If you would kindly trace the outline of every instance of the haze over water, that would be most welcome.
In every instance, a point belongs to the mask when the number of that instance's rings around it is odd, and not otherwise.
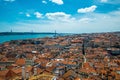
[[[7,36],[9,35],[0,36],[0,43],[7,42],[5,41],[18,40],[29,39],[36,38],[40,38],[49,37],[53,37],[55,35],[51,34],[31,34],[33,35],[30,34],[28,35],[11,35]]]

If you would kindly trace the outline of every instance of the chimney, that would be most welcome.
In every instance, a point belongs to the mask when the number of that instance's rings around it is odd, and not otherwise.
[[[34,68],[34,75],[37,75],[37,69],[35,65]]]
[[[24,80],[25,78],[25,66],[23,66],[22,69],[22,79]]]

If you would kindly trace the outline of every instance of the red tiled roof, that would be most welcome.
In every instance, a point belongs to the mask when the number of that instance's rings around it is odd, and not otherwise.
[[[21,66],[25,65],[26,61],[25,63],[25,59],[21,58],[19,59],[17,59],[15,63],[20,66]]]
[[[20,67],[21,68],[12,69],[14,73],[15,72],[16,74],[20,74],[22,72],[22,68]]]
[[[0,71],[0,80],[7,80],[16,76],[16,73],[11,70],[2,70],[4,71]]]
[[[13,72],[17,74],[20,74],[22,72],[22,68],[20,67],[18,68],[12,69]],[[26,71],[31,72],[32,68],[32,66],[29,66],[25,68]]]
[[[86,68],[91,68],[90,64],[87,62],[83,64],[83,67]]]
[[[16,73],[11,70],[9,70],[6,75],[5,77],[7,78],[11,78],[16,76]]]
[[[0,77],[5,77],[9,70],[3,70],[1,71],[0,72]]]
[[[70,76],[75,76],[73,77],[77,76],[75,72],[72,70],[70,70],[66,72],[63,76],[65,78],[69,77]]]

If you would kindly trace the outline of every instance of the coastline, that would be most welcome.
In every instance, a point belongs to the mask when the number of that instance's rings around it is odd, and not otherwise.
[[[14,34],[16,35],[0,35],[0,44],[5,43],[3,42],[8,42],[12,40],[24,40],[29,39],[40,38],[49,37],[53,37],[55,35],[53,34],[28,34],[18,35]]]
[[[82,35],[82,36],[87,35],[101,34],[112,33],[114,33],[119,34],[120,32],[120,31],[115,31],[117,32],[105,32],[91,33],[58,33],[54,34],[56,33],[46,32],[40,32],[42,33],[36,32],[0,32],[0,44],[4,44],[3,43],[12,41],[17,40],[26,40],[39,38],[43,38],[47,37],[51,38],[55,37],[56,34],[57,37],[64,36],[69,36]]]
[[[54,34],[56,33],[48,32],[40,32],[42,33],[36,32],[0,32],[0,36],[4,35],[2,36],[7,35],[29,35],[42,34]]]

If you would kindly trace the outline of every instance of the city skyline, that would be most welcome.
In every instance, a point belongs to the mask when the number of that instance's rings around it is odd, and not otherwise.
[[[55,30],[59,33],[82,33],[107,32],[120,31],[120,20],[119,22],[120,16],[120,1],[118,0],[113,0],[115,1],[109,0],[83,0],[75,0],[77,1],[71,0],[0,0],[0,23],[1,27],[0,32],[6,32],[11,30],[11,29],[16,32],[29,32],[32,30],[35,32],[54,32]]]

